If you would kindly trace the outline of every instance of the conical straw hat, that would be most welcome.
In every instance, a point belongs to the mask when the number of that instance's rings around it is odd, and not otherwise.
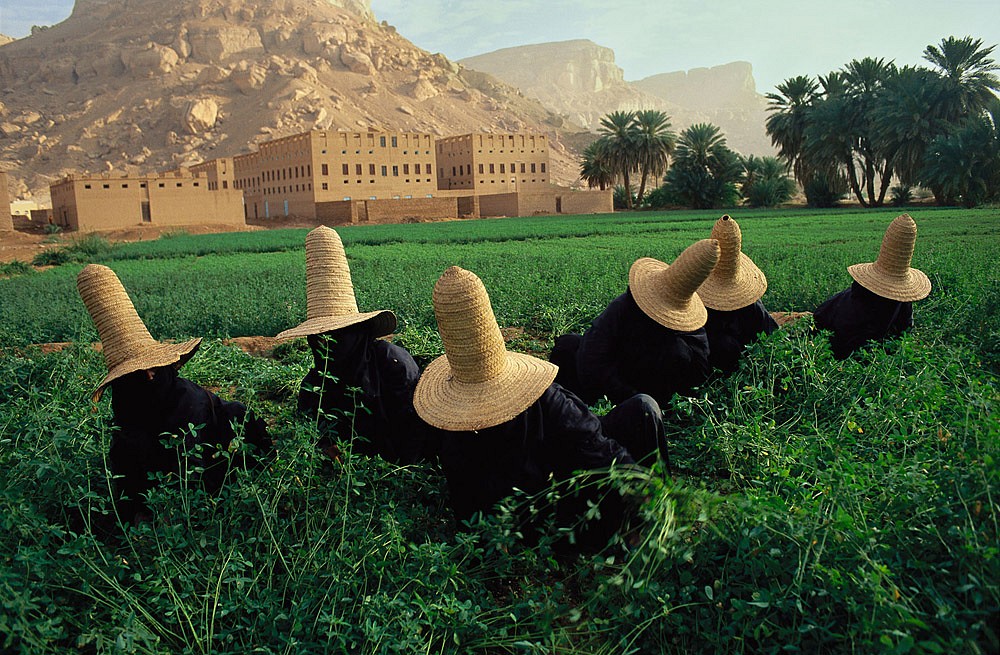
[[[93,401],[99,400],[106,386],[117,379],[134,372],[174,364],[179,368],[194,354],[201,342],[201,337],[177,344],[162,343],[153,339],[135,309],[133,304],[115,273],[106,266],[91,263],[78,274],[77,283],[78,291],[98,331],[108,372],[93,395]]]
[[[741,251],[741,231],[737,222],[724,214],[715,224],[712,230],[711,237],[719,242],[720,252],[719,260],[709,277],[698,289],[697,293],[707,308],[720,311],[732,311],[751,305],[761,298],[767,287],[766,277],[748,256]]]
[[[436,283],[433,294],[434,310],[446,354],[432,361],[420,377],[414,393],[414,406],[419,416],[431,426],[450,431],[480,430],[499,425],[516,417],[534,403],[554,381],[558,367],[528,355],[507,351],[486,290],[481,280],[472,272],[453,266],[446,270]]]
[[[704,239],[693,244],[686,249],[669,265],[652,258],[639,258],[632,266],[629,273],[630,290],[639,308],[656,322],[668,328],[686,332],[703,327],[707,319],[707,311],[696,291],[709,275],[719,259],[720,251],[718,240]]]
[[[886,230],[877,260],[873,263],[856,264],[848,267],[849,274],[861,285],[879,296],[902,302],[910,302],[923,299],[931,292],[931,282],[923,272],[910,266],[915,244],[917,229],[915,222],[908,214],[902,214],[894,219]]]
[[[284,331],[277,335],[276,340],[281,341],[332,331],[370,320],[375,338],[389,334],[396,328],[396,316],[388,310],[359,313],[350,271],[341,239],[336,231],[323,225],[309,232],[305,240],[307,289],[307,320],[296,327]]]

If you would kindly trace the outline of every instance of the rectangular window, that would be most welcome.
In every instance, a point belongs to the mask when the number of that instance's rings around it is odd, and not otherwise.
[[[380,147],[386,147],[386,137],[384,136],[380,136],[379,139],[379,143]]]
[[[374,176],[376,173],[376,165],[374,164],[369,164],[369,175]]]
[[[362,164],[358,163],[355,167],[357,176],[361,176],[362,174]]]
[[[325,176],[329,174],[329,171],[328,164],[323,163],[325,164],[321,164],[321,174]]]
[[[92,188],[91,184],[85,184],[84,187],[86,189],[90,189]]]
[[[387,176],[387,167],[386,165],[382,165],[381,168],[381,176],[383,177]]]
[[[223,181],[223,189],[228,189],[228,181],[224,180]]]
[[[484,166],[481,162],[478,166],[478,170],[479,174],[483,174],[484,172]]]
[[[499,171],[502,175],[503,174],[506,172],[505,169],[505,164],[501,162]]]
[[[392,136],[391,139],[391,146],[394,148],[396,148],[398,144],[397,143],[397,138],[396,136]]]
[[[342,174],[345,175],[345,176],[349,174],[349,164],[345,163],[343,164],[342,165]]]
[[[404,175],[408,175],[409,173],[409,164],[404,164],[403,167],[403,171]]]
[[[128,184],[127,183],[123,183],[122,186],[123,189],[127,189],[128,188]]]
[[[103,189],[109,189],[110,187],[110,185],[108,184],[102,184]]]
[[[530,169],[532,173],[535,173],[536,171],[536,165],[535,163],[531,163]]]
[[[526,171],[526,167],[525,163],[521,163],[520,167],[520,171],[521,173],[525,173]]]
[[[394,177],[398,177],[399,173],[399,168],[397,165],[393,165],[395,166],[392,166],[392,173]]]
[[[490,174],[494,174],[495,172],[495,165],[492,163],[490,163],[489,166],[489,172]]]
[[[452,175],[453,177],[456,176],[456,171],[455,167],[452,167]]]

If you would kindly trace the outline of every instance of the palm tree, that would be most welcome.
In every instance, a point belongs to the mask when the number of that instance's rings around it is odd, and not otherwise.
[[[947,134],[937,137],[928,147],[921,181],[933,190],[940,203],[950,203],[959,200],[968,207],[1000,200],[1000,100],[994,99],[981,114],[962,123]]]
[[[673,164],[666,175],[666,184],[682,203],[697,209],[703,209],[731,205],[738,196],[735,184],[743,174],[743,165],[739,156],[727,147],[725,138],[717,126],[705,123],[693,125],[681,132],[675,150]]]
[[[962,38],[949,37],[942,39],[940,46],[928,45],[924,51],[924,59],[934,65],[948,82],[950,87],[948,107],[946,114],[949,120],[953,121],[979,115],[995,97],[995,92],[1000,91],[1000,81],[994,72],[1000,69],[990,56],[996,46],[984,48],[981,40],[967,36]]]
[[[641,173],[641,180],[636,202],[641,204],[643,199],[647,181],[649,177],[660,178],[667,169],[669,158],[674,149],[676,142],[676,136],[671,129],[669,118],[664,112],[656,110],[641,110],[636,112],[634,122],[636,155]]]
[[[590,188],[598,187],[603,191],[612,186],[615,180],[615,174],[606,154],[603,141],[597,139],[585,148],[582,157],[580,175],[587,183]]]
[[[628,209],[632,209],[630,174],[638,168],[635,144],[636,133],[634,124],[635,118],[635,113],[630,111],[615,111],[601,118],[599,133],[601,137],[602,145],[609,162],[616,174],[620,174],[626,189],[626,205]]]
[[[904,67],[887,80],[879,93],[873,116],[874,138],[879,151],[891,154],[894,173],[904,185],[916,185],[928,146],[936,137],[946,132],[949,124],[946,114],[948,92],[945,80],[935,72],[925,68]]]
[[[768,117],[765,124],[773,145],[778,148],[780,156],[790,164],[796,178],[803,184],[807,183],[809,176],[809,168],[803,155],[805,131],[808,120],[808,111],[817,99],[819,86],[811,77],[797,76],[786,80],[775,88],[779,93],[768,93],[768,111],[772,113]]]

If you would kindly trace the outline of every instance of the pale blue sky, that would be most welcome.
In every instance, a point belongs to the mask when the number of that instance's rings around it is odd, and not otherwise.
[[[401,34],[427,51],[441,52],[453,60],[516,45],[584,38],[613,49],[626,78],[632,80],[659,73],[743,60],[752,62],[759,92],[767,92],[784,79],[800,74],[825,74],[863,56],[885,57],[899,64],[919,64],[924,47],[948,35],[980,37],[987,45],[1000,44],[1000,0],[614,0],[371,0],[375,16],[397,27]],[[0,33],[19,37],[28,34],[31,24],[51,24],[66,19],[72,8],[72,0],[0,0]]]

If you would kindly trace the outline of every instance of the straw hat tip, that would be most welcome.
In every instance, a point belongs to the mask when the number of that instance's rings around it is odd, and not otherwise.
[[[731,220],[731,218],[728,214],[724,214],[721,218],[720,220],[727,221]]]

